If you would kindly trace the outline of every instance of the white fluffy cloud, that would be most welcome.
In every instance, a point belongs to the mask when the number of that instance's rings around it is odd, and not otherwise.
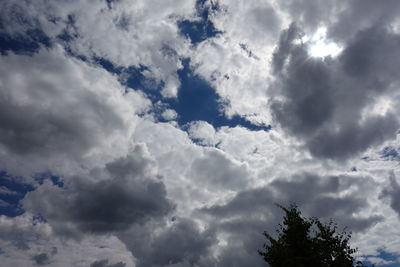
[[[125,89],[120,85],[117,79],[103,70],[80,61],[66,56],[62,48],[57,47],[51,50],[43,49],[33,56],[9,54],[0,58],[1,78],[1,109],[0,152],[6,160],[2,162],[3,167],[15,172],[25,173],[48,170],[61,174],[74,172],[79,166],[90,168],[114,157],[126,154],[131,142],[131,137],[136,123],[135,114],[145,109],[148,104],[144,98],[133,92],[125,93]]]
[[[161,1],[157,0],[147,1],[94,1],[90,2],[77,0],[71,1],[38,1],[34,3],[30,1],[15,1],[11,0],[3,4],[2,14],[6,22],[5,30],[14,34],[26,35],[26,31],[41,28],[46,35],[54,42],[65,44],[65,39],[69,40],[66,45],[73,53],[90,58],[94,56],[104,58],[119,66],[145,66],[150,69],[145,74],[150,78],[154,78],[159,82],[163,81],[165,85],[162,93],[168,97],[174,97],[180,84],[176,72],[182,66],[178,58],[187,54],[189,43],[178,31],[177,21],[184,16],[191,16],[194,12],[194,1],[178,0]],[[24,19],[23,27],[19,19]]]

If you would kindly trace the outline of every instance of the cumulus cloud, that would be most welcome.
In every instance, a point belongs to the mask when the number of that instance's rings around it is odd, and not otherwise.
[[[271,216],[271,205],[278,203],[288,204],[291,202],[298,203],[305,211],[311,215],[326,219],[330,217],[335,217],[348,222],[354,219],[351,214],[361,210],[364,206],[369,204],[363,198],[359,198],[356,194],[352,195],[348,191],[344,197],[337,197],[341,192],[345,192],[350,185],[355,186],[357,193],[360,188],[360,183],[368,178],[357,177],[335,176],[322,177],[314,174],[304,173],[292,177],[289,179],[276,179],[267,186],[259,188],[246,190],[239,193],[225,205],[218,205],[202,209],[207,213],[220,217],[232,218],[241,213],[248,218],[267,218]],[[375,217],[368,221],[373,224],[378,218]],[[352,224],[353,227],[357,228],[357,224]],[[360,228],[365,227],[361,222]]]
[[[390,186],[389,186],[382,191],[381,197],[388,197],[390,200],[390,205],[393,210],[400,216],[400,186],[396,179],[396,175],[392,172],[390,175]]]
[[[131,155],[117,160],[106,165],[104,169],[96,169],[87,175],[92,177],[75,177],[64,189],[47,183],[27,195],[24,200],[24,207],[30,211],[41,215],[49,221],[55,231],[63,235],[78,236],[80,232],[98,234],[124,230],[128,229],[133,224],[142,224],[151,219],[161,218],[166,215],[173,209],[173,205],[166,197],[166,192],[164,184],[156,178],[152,177],[152,169],[150,160],[143,157],[143,147],[137,146]]]
[[[9,0],[3,4],[2,15],[5,32],[9,34],[27,36],[27,32],[39,29],[54,43],[59,43],[67,46],[69,50],[75,54],[91,58],[96,57],[106,58],[117,65],[128,66],[146,66],[150,69],[145,73],[149,77],[154,78],[159,82],[163,81],[165,85],[162,93],[169,98],[176,95],[179,85],[179,80],[176,72],[181,66],[178,55],[185,55],[189,45],[186,39],[178,33],[177,21],[183,16],[189,16],[194,13],[194,1],[171,0],[167,1],[147,1],[131,3],[131,1],[101,1],[90,3],[83,1],[54,2],[42,1],[34,3]],[[166,53],[168,49],[177,53]]]
[[[164,181],[168,191],[174,198],[174,200],[180,203],[177,207],[177,211],[180,215],[185,216],[193,210],[193,206],[202,205],[203,202],[207,202],[220,196],[222,196],[215,193],[227,190],[234,191],[246,187],[254,179],[253,174],[248,165],[232,156],[231,153],[226,153],[216,148],[199,146],[192,142],[187,133],[168,124],[153,123],[146,121],[142,121],[135,134],[134,138],[138,141],[146,143],[150,152],[158,163],[159,169],[164,176]]]
[[[3,249],[0,258],[3,265],[8,266],[19,266],[23,267],[36,266],[61,266],[88,266],[97,259],[108,258],[113,264],[121,261],[127,263],[127,266],[134,266],[132,257],[123,244],[116,238],[112,236],[87,236],[78,241],[70,239],[60,238],[54,234],[51,226],[47,223],[29,213],[25,213],[24,215],[13,218],[8,218],[1,215],[0,222],[0,245]]]
[[[324,59],[312,58],[307,51],[307,43],[298,43],[304,34],[296,24],[292,24],[289,29],[283,32],[273,58],[274,73],[277,79],[275,86],[277,94],[271,102],[272,112],[277,122],[292,134],[300,137],[313,155],[319,157],[343,160],[356,155],[372,146],[394,137],[399,125],[397,115],[390,109],[382,114],[371,114],[363,111],[373,105],[376,98],[392,90],[394,84],[398,84],[398,78],[393,74],[393,66],[399,63],[399,58],[394,49],[399,37],[394,33],[375,28],[370,28],[357,34],[353,40],[346,46],[339,58],[328,58]],[[385,60],[386,54],[393,50],[392,59]]]
[[[32,239],[35,236],[49,236],[51,233],[51,228],[43,222],[37,220],[29,215],[25,214],[14,218],[9,218],[3,215],[0,218],[0,236],[2,242],[6,241],[10,245],[20,250],[25,250],[29,249],[28,240]]]
[[[170,109],[166,109],[161,115],[165,120],[173,120],[177,118],[177,114],[174,110]]]
[[[227,245],[220,247],[219,266],[241,266],[250,259],[254,266],[265,266],[264,262],[257,258],[257,250],[263,243],[262,231],[267,231],[273,234],[276,226],[280,221],[280,213],[278,208],[273,205],[277,203],[287,205],[291,202],[296,202],[307,216],[315,216],[327,221],[331,218],[335,218],[340,227],[348,226],[351,231],[364,231],[380,222],[383,218],[378,215],[356,215],[370,204],[362,197],[363,183],[367,180],[369,184],[368,188],[373,188],[374,184],[368,177],[346,176],[320,176],[309,173],[303,173],[286,179],[278,178],[266,186],[253,189],[244,190],[236,194],[232,199],[225,203],[202,208],[200,212],[212,217],[212,225],[216,228],[218,233],[225,233]],[[351,187],[351,192],[347,191]]]
[[[217,150],[211,150],[206,152],[203,156],[198,158],[193,161],[190,171],[188,175],[192,179],[196,180],[201,184],[206,185],[206,187],[218,187],[222,189],[238,189],[246,187],[250,175],[246,165],[235,161],[234,159],[230,159],[227,155]]]
[[[207,264],[212,262],[212,256],[211,252],[212,247],[216,242],[215,232],[209,229],[201,230],[196,222],[188,218],[178,217],[173,220],[169,225],[158,226],[154,224],[133,229],[125,234],[119,236],[131,251],[137,260],[137,266],[161,267],[162,266],[213,266]]]
[[[393,0],[385,0],[379,4],[375,1],[368,0],[364,1],[357,0],[355,1],[349,1],[341,5],[335,4],[340,7],[338,9],[337,18],[332,25],[331,32],[332,36],[339,39],[347,39],[352,38],[353,34],[359,30],[365,29],[377,25],[388,26],[393,29],[398,28],[398,23],[397,14],[400,9],[400,3]]]
[[[199,142],[203,145],[210,145],[210,146],[215,144],[215,131],[214,127],[210,124],[204,121],[197,121],[190,123],[188,131],[190,138],[195,140]]]
[[[257,251],[264,241],[261,233],[265,230],[273,233],[283,214],[274,206],[275,202],[285,205],[292,201],[297,203],[305,215],[334,220],[353,231],[352,244],[359,247],[361,255],[376,255],[381,250],[398,254],[399,186],[394,175],[387,181],[388,170],[398,174],[397,148],[400,142],[393,139],[399,127],[399,36],[398,3],[394,0],[337,1],[303,0],[274,1],[212,0],[88,1],[5,0],[0,3],[0,168],[12,177],[0,185],[0,209],[5,212],[15,206],[23,206],[25,213],[14,218],[0,216],[0,261],[6,266],[127,266],[174,267],[265,266]],[[238,114],[255,125],[272,125],[269,131],[251,129],[227,124],[218,128],[210,124],[216,118],[200,118],[207,121],[187,121],[186,126],[178,125],[179,118],[192,118],[184,106],[197,113],[196,106],[179,97],[179,90],[194,93],[204,93],[212,103],[202,102],[204,109],[210,104],[222,104],[226,121]],[[311,52],[316,31],[327,31],[323,41],[336,44],[341,52],[335,56],[313,57]],[[11,178],[15,184],[29,179],[33,190],[25,195],[8,182]]]
[[[265,107],[268,97],[264,95],[268,88],[266,81],[270,78],[269,71],[269,57],[281,27],[282,18],[278,15],[278,11],[270,1],[258,1],[226,0],[217,2],[218,8],[211,10],[208,18],[222,34],[208,38],[194,47],[194,52],[191,56],[191,65],[195,73],[207,80],[213,86],[220,97],[227,103],[224,107],[225,114],[231,116],[238,114],[244,116],[257,124],[270,124],[270,117]],[[213,0],[204,2],[215,3]]]
[[[42,49],[39,53],[32,56],[10,54],[0,58],[1,78],[0,153],[11,160],[3,162],[3,167],[9,167],[16,171],[37,171],[41,168],[49,169],[56,168],[58,173],[64,169],[70,173],[74,164],[82,164],[99,161],[104,157],[103,151],[108,151],[109,156],[125,154],[130,142],[130,137],[135,125],[135,114],[146,106],[142,104],[134,106],[136,102],[145,101],[141,96],[133,92],[124,93],[124,89],[113,76],[102,70],[66,56],[61,47],[49,50]],[[21,164],[18,159],[26,163]],[[20,163],[13,163],[16,159]]]

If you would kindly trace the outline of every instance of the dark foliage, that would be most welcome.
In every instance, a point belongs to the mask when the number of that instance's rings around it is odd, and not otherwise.
[[[331,220],[328,224],[321,223],[319,219],[315,218],[307,219],[302,217],[301,213],[296,205],[292,204],[288,208],[278,205],[285,213],[283,224],[280,224],[277,230],[278,235],[276,239],[266,232],[263,233],[268,242],[263,247],[264,251],[258,252],[271,267],[329,267],[353,267],[353,259],[352,255],[357,250],[350,248],[349,241],[351,237],[351,233],[343,232],[337,234],[337,225]]]

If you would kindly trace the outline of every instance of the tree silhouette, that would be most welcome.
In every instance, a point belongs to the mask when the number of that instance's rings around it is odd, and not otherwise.
[[[258,252],[271,267],[352,267],[354,258],[351,255],[358,250],[350,248],[349,241],[351,237],[351,233],[343,232],[337,234],[337,225],[331,220],[328,224],[321,223],[318,218],[313,218],[307,219],[302,216],[298,208],[295,204],[291,204],[288,208],[278,205],[285,213],[283,220],[283,224],[279,224],[279,229],[276,230],[278,235],[276,239],[266,232],[263,233],[268,242],[263,247],[264,251]]]

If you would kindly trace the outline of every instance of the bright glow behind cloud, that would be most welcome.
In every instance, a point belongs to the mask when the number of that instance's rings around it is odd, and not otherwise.
[[[342,50],[342,48],[337,44],[329,40],[326,35],[327,30],[325,27],[321,27],[313,34],[309,41],[309,51],[308,51],[311,57],[319,58],[323,58],[328,56],[332,57],[336,57]]]

